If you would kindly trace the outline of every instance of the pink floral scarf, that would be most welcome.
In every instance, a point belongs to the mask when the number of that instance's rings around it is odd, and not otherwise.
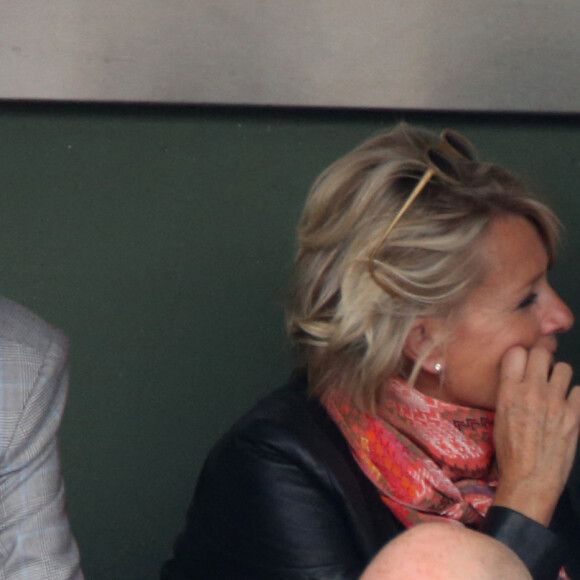
[[[347,398],[335,391],[329,392],[323,399],[323,404],[347,440],[360,467],[378,489],[383,500],[400,521],[408,527],[424,521],[456,520],[476,528],[492,503],[497,482],[494,457],[493,435],[494,413],[455,405],[424,396],[401,380],[392,380],[381,401],[374,416],[359,411],[350,405]]]

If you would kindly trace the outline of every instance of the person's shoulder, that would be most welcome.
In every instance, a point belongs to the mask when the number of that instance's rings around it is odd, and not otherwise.
[[[335,425],[318,399],[309,395],[306,377],[302,375],[296,375],[284,386],[274,391],[262,399],[248,412],[235,422],[214,446],[208,458],[208,468],[226,465],[237,464],[246,465],[253,464],[266,466],[300,465],[302,469],[317,471],[325,470],[333,459],[348,455],[347,444]]]
[[[68,347],[68,339],[64,333],[47,322],[39,316],[24,306],[0,295],[0,348],[5,344],[15,344],[39,353],[44,353],[50,349],[54,349],[58,352],[65,353]]]
[[[281,440],[309,437],[313,429],[319,429],[321,423],[326,421],[326,412],[318,400],[308,394],[307,378],[303,375],[297,374],[285,385],[272,392],[257,402],[253,408],[234,423],[226,437],[241,438],[277,438]]]

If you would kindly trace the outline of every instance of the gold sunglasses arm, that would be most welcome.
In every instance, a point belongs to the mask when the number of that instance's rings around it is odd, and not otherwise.
[[[383,243],[387,238],[405,213],[409,207],[427,184],[433,176],[435,172],[430,166],[421,179],[417,184],[403,205],[400,209],[371,254],[368,261],[368,270],[371,277],[378,286],[394,297],[399,296],[393,290],[382,282],[377,276],[375,272],[375,259],[376,255]]]

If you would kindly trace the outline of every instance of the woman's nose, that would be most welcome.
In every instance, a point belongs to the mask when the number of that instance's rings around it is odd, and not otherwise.
[[[552,296],[544,317],[543,324],[543,334],[549,334],[568,332],[572,327],[574,323],[574,316],[572,312],[562,299],[552,289]]]

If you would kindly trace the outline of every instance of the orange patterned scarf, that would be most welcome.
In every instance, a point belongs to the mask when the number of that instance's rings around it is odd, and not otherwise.
[[[497,475],[494,460],[493,431],[494,413],[455,405],[424,396],[401,380],[392,380],[381,401],[375,417],[359,411],[350,405],[347,398],[335,391],[329,392],[321,401],[346,438],[359,465],[376,487],[385,503],[400,521],[408,527],[421,522],[444,520],[455,520],[476,528],[493,501]]]

